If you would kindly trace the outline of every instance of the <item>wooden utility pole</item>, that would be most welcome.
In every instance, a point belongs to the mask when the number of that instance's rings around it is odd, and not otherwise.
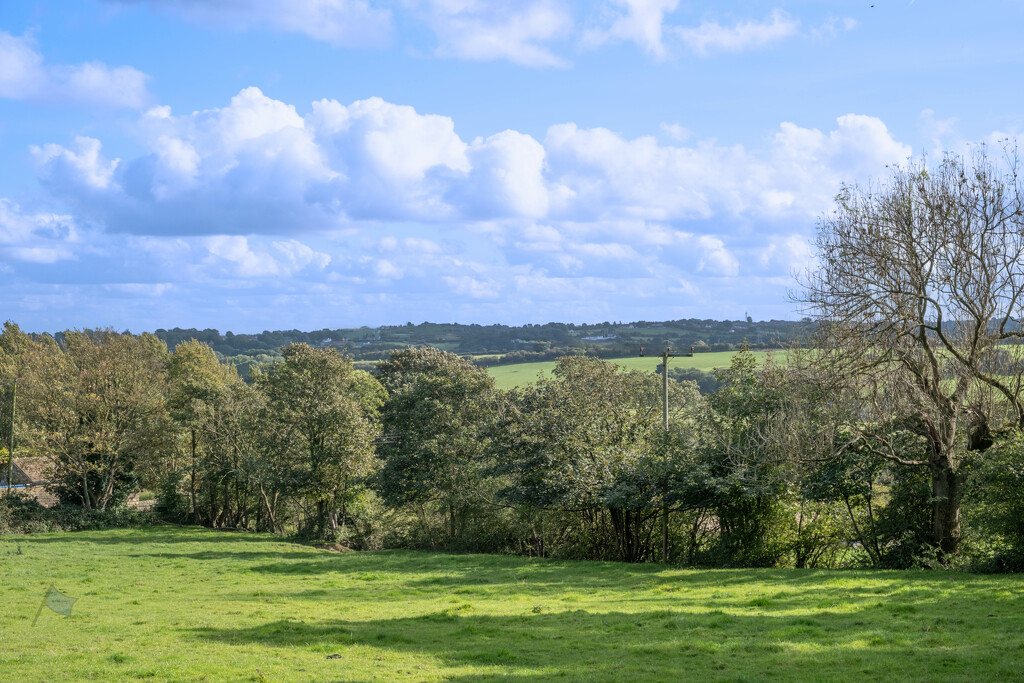
[[[668,418],[669,414],[668,401],[668,360],[671,353],[671,348],[666,348],[662,356],[662,372],[663,426],[667,433],[669,426]],[[667,563],[669,558],[669,513],[667,504],[663,505],[661,518],[662,534],[662,561]]]
[[[663,427],[667,430],[669,425],[668,418],[669,413],[668,402],[668,359],[671,354],[671,349],[667,347],[665,351],[662,355],[663,362],[662,367],[662,373],[663,385],[662,389],[663,407]]]

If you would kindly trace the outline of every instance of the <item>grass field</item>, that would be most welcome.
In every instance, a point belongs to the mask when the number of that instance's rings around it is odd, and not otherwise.
[[[540,374],[549,373],[556,365],[555,361],[546,362],[524,363],[489,367],[488,371],[494,379],[497,388],[506,389],[534,383]],[[707,371],[728,366],[735,352],[718,352],[698,353],[691,357],[682,356],[671,358],[669,362],[669,368],[695,368]],[[647,356],[607,359],[625,368],[654,372],[661,361],[659,356]],[[761,364],[769,352],[757,351],[752,353]],[[775,352],[776,360],[784,356],[785,352]]]
[[[679,570],[653,565],[544,561],[494,556],[396,552],[338,554],[299,546],[268,536],[161,527],[151,529],[0,537],[0,680],[347,681],[548,681],[764,681],[1019,681],[1024,673],[1024,583],[1018,576],[977,576],[936,572],[878,572],[791,570]],[[34,628],[31,622],[50,583],[77,600],[69,617],[44,610]]]

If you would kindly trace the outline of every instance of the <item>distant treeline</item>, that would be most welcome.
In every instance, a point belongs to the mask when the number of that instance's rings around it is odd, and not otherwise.
[[[220,333],[217,329],[157,329],[154,334],[172,348],[185,341],[194,339],[206,344],[225,357],[266,355],[279,358],[281,347],[295,343],[342,349],[355,360],[382,360],[393,350],[410,346],[430,346],[462,355],[502,355],[508,358],[481,360],[483,364],[548,360],[572,353],[604,357],[636,355],[640,346],[659,352],[664,345],[683,349],[699,343],[706,351],[730,351],[745,343],[752,349],[775,348],[786,345],[806,332],[806,323],[791,321],[726,321],[684,319],[671,321],[604,322],[595,324],[552,323],[524,326],[443,324],[425,322],[417,325],[324,329],[306,332],[298,330],[266,331],[255,334]]]
[[[807,323],[790,321],[727,321],[685,319],[672,321],[605,322],[596,324],[553,323],[523,326],[442,324],[426,322],[416,325],[328,329],[306,332],[298,330],[266,331],[255,334],[220,333],[217,329],[157,329],[154,334],[172,348],[185,341],[196,340],[212,348],[221,359],[232,362],[246,382],[253,367],[266,367],[280,361],[282,347],[299,343],[342,350],[355,361],[360,369],[372,369],[371,363],[387,359],[393,350],[414,346],[429,346],[461,355],[483,367],[518,363],[552,361],[562,356],[583,355],[600,358],[618,358],[639,355],[642,347],[647,355],[657,355],[666,347],[683,350],[695,345],[700,351],[733,351],[742,346],[755,350],[783,348],[808,333]]]
[[[581,355],[605,359],[639,356],[637,345],[613,344],[600,346],[594,345],[587,345],[572,347],[556,347],[534,351],[513,351],[500,355],[471,358],[474,363],[483,367],[535,362],[550,362],[564,356]],[[701,351],[736,351],[737,345],[723,343],[711,346],[702,343]],[[664,348],[679,348],[686,349],[690,347],[669,343],[663,347],[645,348],[646,355],[656,356]],[[748,345],[751,349],[756,348]]]

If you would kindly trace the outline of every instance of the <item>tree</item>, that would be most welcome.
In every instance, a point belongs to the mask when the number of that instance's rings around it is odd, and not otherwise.
[[[791,385],[780,367],[769,358],[763,368],[758,368],[756,359],[745,346],[732,357],[730,367],[714,371],[721,388],[708,397],[708,409],[697,476],[689,476],[694,484],[688,494],[714,511],[719,532],[721,559],[730,565],[763,566],[776,564],[785,550],[778,524],[786,497],[787,455],[780,439]]]
[[[6,321],[0,334],[0,450],[3,454],[0,463],[3,467],[0,477],[7,481],[9,487],[12,483],[16,444],[22,430],[18,430],[19,414],[16,409],[17,393],[17,384],[27,373],[25,352],[33,343],[32,339],[11,321]]]
[[[385,501],[392,505],[436,503],[445,511],[449,542],[456,538],[470,511],[480,504],[479,492],[481,459],[486,445],[485,434],[493,417],[494,381],[485,370],[454,354],[428,347],[397,350],[378,366],[379,378],[390,395],[382,410],[383,438],[379,451],[382,467],[377,478],[377,487]]]
[[[137,488],[140,464],[162,458],[170,443],[164,392],[166,384],[166,345],[150,333],[137,336],[105,330],[84,332],[68,331],[63,334],[63,349],[49,336],[24,346],[25,380],[19,385],[29,437],[37,449],[52,455],[55,487],[62,500],[79,502],[86,508],[103,508],[126,497]]]
[[[900,465],[928,468],[932,481],[932,542],[944,553],[957,553],[960,542],[960,509],[965,473],[962,464],[967,451],[984,451],[991,443],[990,433],[1007,425],[1024,427],[1024,355],[1000,353],[1000,345],[1018,343],[1024,334],[1024,201],[1016,149],[1006,146],[1002,160],[994,161],[982,146],[965,158],[949,154],[935,169],[920,160],[894,169],[886,184],[868,188],[844,187],[832,212],[821,219],[815,244],[819,267],[805,276],[803,292],[796,297],[817,325],[815,364],[835,389],[853,393],[860,399],[864,413],[849,425],[863,447]],[[917,435],[925,447],[923,456],[904,448],[906,429]]]
[[[267,375],[257,377],[256,385],[266,392],[272,417],[282,426],[281,451],[279,456],[286,461],[293,489],[316,506],[311,525],[304,531],[319,536],[334,536],[345,531],[347,506],[359,486],[375,467],[374,440],[379,432],[379,410],[386,395],[380,384],[368,373],[354,369],[351,359],[332,348],[312,348],[304,344],[293,344],[284,349],[283,362],[273,367]]]
[[[660,378],[640,371],[621,372],[616,365],[590,357],[572,356],[560,358],[551,378],[542,378],[536,385],[513,392],[512,405],[498,430],[496,448],[504,459],[497,471],[507,471],[512,481],[502,493],[505,500],[542,509],[608,514],[615,543],[615,555],[626,561],[641,561],[651,556],[654,522],[668,505],[680,502],[669,498],[668,482],[675,478],[672,463],[681,454],[670,447],[662,426]],[[680,411],[700,398],[693,383],[670,383],[670,405]]]
[[[212,431],[214,417],[218,409],[228,398],[233,385],[241,382],[233,367],[219,362],[212,348],[202,342],[193,339],[176,345],[168,364],[168,378],[169,382],[168,405],[172,417],[187,435],[189,490],[190,505],[193,521],[198,524],[200,520],[200,512],[197,503],[197,482],[202,479],[202,455],[210,455],[209,450],[213,446]]]
[[[293,444],[292,425],[277,418],[278,413],[270,407],[266,393],[261,390],[261,374],[257,370],[255,387],[239,381],[230,381],[226,395],[219,396],[208,419],[203,422],[210,453],[215,455],[207,465],[207,472],[234,483],[235,501],[232,507],[226,486],[219,513],[216,498],[216,486],[209,486],[210,524],[215,524],[219,516],[234,525],[246,525],[250,512],[255,513],[256,529],[283,533],[286,520],[282,514],[282,503],[292,500],[294,494],[302,495],[301,491],[292,491],[296,477],[289,458],[283,456]],[[233,506],[234,521],[228,513]]]

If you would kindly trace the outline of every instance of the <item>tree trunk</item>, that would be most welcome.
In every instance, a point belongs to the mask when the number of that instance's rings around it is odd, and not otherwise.
[[[190,493],[193,521],[197,526],[200,522],[199,513],[196,503],[196,455],[197,445],[195,428],[191,430],[191,458]]]
[[[863,548],[868,555],[871,561],[873,566],[878,567],[881,563],[880,552],[878,548],[875,534],[872,534],[871,545],[869,543],[856,519],[848,494],[844,492],[843,497],[853,529]],[[870,494],[867,499],[870,501]],[[874,548],[874,553],[871,549]]]
[[[105,510],[112,496],[115,480],[115,468],[118,458],[115,456],[108,468],[108,473],[107,478],[101,498],[99,502],[99,506],[101,510]]]
[[[690,530],[689,546],[687,554],[687,563],[692,566],[695,562],[702,531],[701,526],[704,521],[704,512],[698,512],[695,516],[693,523]]]
[[[959,513],[962,496],[962,478],[954,469],[947,456],[934,461],[931,469],[932,479],[932,541],[939,549],[943,555],[955,555],[959,550],[961,535],[961,529]]]
[[[276,532],[277,530],[277,525],[275,517],[274,507],[269,500],[262,483],[259,487],[259,492],[265,507],[266,514],[271,526],[271,529]]]
[[[803,534],[804,530],[804,501],[801,497],[799,511],[797,514],[797,540],[795,545],[796,549],[795,568],[800,569],[806,568],[806,561],[805,550],[806,546]]]
[[[616,539],[616,546],[621,560],[627,562],[638,562],[642,560],[644,555],[644,544],[642,535],[643,519],[642,513],[623,508],[614,508],[609,510]]]
[[[91,501],[89,491],[88,481],[87,474],[83,472],[82,476],[83,496],[83,500],[84,508],[87,510],[91,509]]]
[[[341,530],[341,537],[343,541],[345,539],[345,535],[347,516],[347,499],[348,479],[344,480],[341,504],[341,522],[340,526]]]
[[[664,506],[662,510],[661,521],[661,528],[662,536],[661,540],[662,562],[666,563],[669,562],[669,510],[667,506]]]
[[[211,480],[209,484],[210,495],[210,499],[209,503],[210,507],[210,526],[216,529],[217,525],[218,510],[217,505],[217,492],[215,483]]]
[[[223,483],[223,497],[224,501],[223,506],[223,520],[225,526],[236,526],[236,521],[233,516],[229,486],[228,480],[225,479]]]

